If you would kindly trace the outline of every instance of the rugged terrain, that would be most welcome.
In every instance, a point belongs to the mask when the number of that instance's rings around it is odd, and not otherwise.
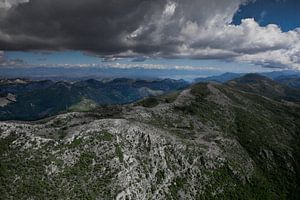
[[[71,112],[34,122],[0,122],[0,129],[0,184],[1,199],[299,199],[300,139],[300,114],[299,99],[287,99],[282,96],[274,95],[278,89],[273,87],[275,91],[271,92],[273,82],[260,76],[249,82],[252,75],[224,84],[200,83],[183,90],[156,97],[151,97],[132,104],[120,106],[100,106],[88,112]],[[268,86],[268,95],[266,96],[254,86],[264,84]]]

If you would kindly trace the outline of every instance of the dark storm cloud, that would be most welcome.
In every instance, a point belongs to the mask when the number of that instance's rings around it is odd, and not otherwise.
[[[295,61],[295,57],[299,57],[300,47],[300,29],[283,33],[279,26],[273,24],[262,27],[253,19],[243,19],[239,25],[232,25],[232,19],[241,6],[253,0],[5,0],[0,3],[0,50],[38,50],[81,50],[87,54],[102,57],[107,61],[117,58],[127,57],[140,58],[153,57],[207,59],[229,59],[256,63],[257,61],[269,63],[271,59],[283,66],[288,66],[300,69],[299,63]]]
[[[224,14],[223,18],[228,22],[232,17],[235,11],[244,0],[233,0],[223,1],[213,0],[209,1],[205,0],[188,0],[184,1],[180,0],[113,0],[5,0],[6,3],[0,11],[0,49],[5,50],[55,50],[70,49],[87,51],[103,55],[111,55],[122,53],[126,56],[136,53],[141,54],[173,54],[178,51],[178,47],[184,43],[179,37],[182,27],[186,21],[191,20],[196,21],[201,24],[207,23],[207,20],[220,12]]]
[[[32,0],[30,2],[19,5],[6,10],[2,9],[3,14],[0,20],[0,28],[1,32],[0,45],[0,49],[5,50],[22,50],[45,49],[53,50],[66,49],[87,50],[107,54],[112,54],[128,50],[129,46],[123,42],[125,36],[134,31],[142,24],[144,19],[153,14],[154,10],[158,11],[164,8],[165,0],[127,0],[125,1],[115,0]],[[152,52],[152,47],[142,47],[134,47],[141,51]]]

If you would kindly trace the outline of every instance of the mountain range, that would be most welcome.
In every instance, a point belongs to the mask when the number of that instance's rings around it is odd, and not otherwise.
[[[295,88],[300,88],[300,72],[298,71],[287,70],[285,71],[278,71],[268,72],[256,73],[273,80],[279,83]],[[247,74],[243,73],[232,73],[228,72],[223,74],[215,76],[211,76],[203,78],[197,78],[193,81],[197,83],[200,82],[213,82],[224,83],[229,81],[243,76]]]
[[[62,81],[54,82],[49,80],[41,81],[32,81],[24,79],[16,79],[2,80],[0,83],[0,120],[35,120],[50,116],[66,111],[70,109],[74,111],[79,108],[85,110],[90,106],[108,104],[124,104],[136,101],[148,96],[160,95],[167,92],[184,88],[188,86],[188,83],[182,80],[173,80],[169,79],[148,81],[144,80],[137,80],[121,78],[120,78],[105,82],[92,79],[71,83]],[[14,101],[9,100],[13,95]]]
[[[0,168],[1,196],[5,199],[300,199],[300,105],[300,90],[279,83],[259,74],[248,74],[223,83],[196,83],[181,89],[182,85],[169,93],[149,97],[124,105],[107,105],[97,106],[85,112],[68,112],[33,122],[0,122]],[[114,85],[122,88],[122,84],[143,86],[155,91],[162,90],[163,86],[150,86],[145,83],[122,79],[114,81]],[[90,81],[95,85],[94,80],[72,84],[71,88],[81,86],[87,89],[90,98],[94,95]],[[66,88],[65,83],[54,83],[56,87]],[[106,83],[95,82],[100,85]]]

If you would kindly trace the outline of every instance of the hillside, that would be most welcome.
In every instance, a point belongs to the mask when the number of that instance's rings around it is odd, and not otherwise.
[[[296,76],[297,75],[293,76],[281,76],[276,78],[276,82],[277,81],[292,88],[295,88],[300,89],[300,75]]]
[[[275,81],[281,84],[285,84],[286,80],[284,79],[291,79],[291,83],[292,82],[297,80],[292,80],[295,78],[300,77],[300,73],[299,71],[287,70],[284,70],[280,71],[264,72],[256,73],[262,76],[266,77]],[[196,83],[205,82],[210,82],[225,83],[234,79],[237,79],[247,74],[243,73],[235,73],[227,72],[219,75],[211,76],[210,76],[202,78],[197,78],[193,81]],[[295,84],[291,84],[288,86],[292,86]]]
[[[228,73],[221,74],[221,75],[205,77],[206,78],[197,78],[193,81],[196,83],[207,82],[213,82],[224,83],[233,79],[243,76],[245,74],[236,73],[232,73],[226,72]]]
[[[289,87],[285,85],[279,83],[264,76],[257,74],[247,74],[239,78],[234,79],[226,83],[228,85],[236,88],[242,91],[255,93],[269,98],[279,100],[283,100],[295,102],[300,102],[300,90],[298,89]]]
[[[77,113],[67,113],[51,118],[29,123],[21,122],[0,122],[1,169],[0,173],[1,183],[0,192],[4,199],[167,199],[299,199],[300,195],[300,165],[300,138],[300,109],[299,104],[265,96],[252,89],[253,84],[266,84],[261,78],[250,76],[239,79],[239,84],[196,84],[182,91],[145,99],[129,105],[101,106],[89,112]]]

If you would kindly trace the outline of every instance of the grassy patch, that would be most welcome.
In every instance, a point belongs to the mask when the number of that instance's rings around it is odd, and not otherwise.
[[[97,138],[98,139],[102,141],[112,141],[113,139],[113,135],[106,131],[101,131],[103,132],[98,133]]]
[[[169,189],[170,193],[168,194],[167,195],[167,199],[171,199],[178,200],[180,199],[179,195],[179,191],[182,190],[186,189],[185,188],[186,182],[187,184],[187,180],[186,178],[176,177],[175,179],[169,187]]]
[[[199,98],[203,98],[207,97],[210,93],[209,89],[207,88],[207,84],[205,83],[198,83],[200,84],[193,85],[191,89],[191,94],[192,94],[197,97]]]
[[[150,97],[145,99],[144,99],[138,102],[137,105],[150,108],[157,106],[159,103],[158,99],[154,97]]]
[[[163,99],[165,103],[171,103],[175,101],[176,100],[180,93],[179,91],[175,91],[168,93],[164,95],[163,95],[162,99]]]
[[[82,99],[82,100],[76,104],[71,106],[72,107],[69,107],[68,111],[75,112],[87,112],[92,110],[96,108],[98,104],[93,101],[89,99],[83,98]]]
[[[165,178],[165,172],[162,170],[161,170],[157,171],[157,172],[155,176],[156,176],[157,182],[158,184],[162,183],[162,182]]]
[[[118,157],[120,162],[123,162],[124,158],[124,157],[121,146],[118,144],[116,144],[115,147],[115,152],[117,156]]]

